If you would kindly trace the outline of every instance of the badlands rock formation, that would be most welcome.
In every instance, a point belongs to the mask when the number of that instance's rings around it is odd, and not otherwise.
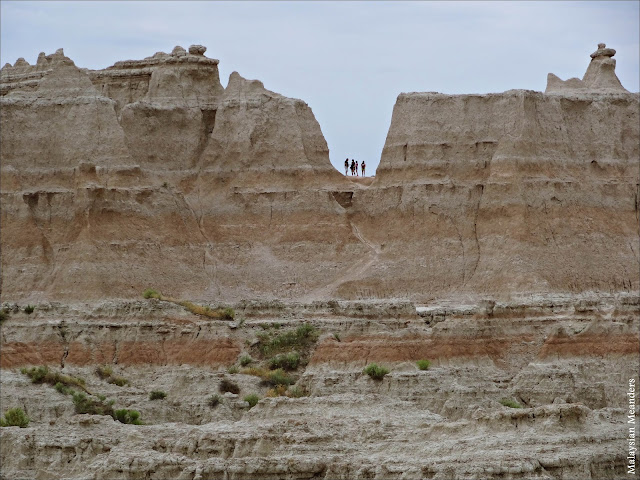
[[[0,458],[2,478],[376,479],[615,479],[628,477],[629,378],[637,383],[639,293],[639,94],[626,92],[615,75],[614,51],[600,44],[583,79],[563,82],[550,74],[546,93],[518,90],[486,95],[400,94],[374,182],[366,185],[334,171],[320,127],[306,103],[267,90],[261,82],[232,74],[225,89],[219,81],[218,61],[205,56],[206,47],[196,45],[95,71],[79,68],[60,50],[29,65],[23,58],[0,70],[2,302],[9,318],[1,324],[0,411],[21,406],[32,420],[28,428],[2,427]],[[96,402],[99,394],[115,400],[115,407],[140,410],[144,425],[123,425],[107,415],[77,414],[70,397],[45,384],[32,383],[20,368],[38,366],[86,380],[83,388]],[[241,357],[252,356],[252,367],[267,368],[274,353],[296,350],[303,360],[291,373],[290,397],[271,392],[256,370],[242,370]],[[170,302],[140,297],[147,287],[210,307],[234,306],[235,320],[211,319]],[[364,365],[382,363],[391,372],[378,382],[361,373]],[[105,364],[129,382],[119,387],[95,371]],[[224,380],[236,383],[240,394],[218,392]],[[312,334],[302,342],[295,330],[304,323]],[[253,408],[243,398],[253,392],[263,398]],[[164,400],[149,400],[153,389],[168,393]],[[430,370],[418,370],[416,360],[430,359]],[[274,352],[264,347],[279,338]]]
[[[563,81],[552,73],[548,73],[547,84],[545,93],[562,92],[566,93],[574,91],[580,92],[593,91],[604,93],[628,92],[621,84],[615,73],[616,60],[612,58],[616,54],[616,49],[607,48],[605,43],[600,43],[597,50],[590,55],[592,59],[582,80],[577,78],[573,78]]]

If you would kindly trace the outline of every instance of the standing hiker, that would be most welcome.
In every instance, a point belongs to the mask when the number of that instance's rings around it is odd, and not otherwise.
[[[344,163],[345,173],[345,177],[348,173],[349,165],[349,159],[347,158]]]
[[[362,175],[364,178],[365,174],[365,170],[366,166],[365,161],[362,161],[361,166]]]
[[[351,161],[350,167],[351,171],[351,175],[353,176],[354,175],[355,165],[355,161],[353,158]]]
[[[358,163],[356,160],[355,167],[356,176],[359,176],[358,171]]]

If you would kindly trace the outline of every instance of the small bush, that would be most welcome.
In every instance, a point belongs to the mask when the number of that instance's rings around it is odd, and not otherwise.
[[[341,342],[341,335],[340,337],[339,333],[335,332],[333,334],[334,339],[338,341],[339,342]]]
[[[235,383],[229,380],[225,379],[223,379],[220,384],[219,388],[220,392],[224,393],[229,392],[235,394],[239,394],[240,390],[240,387]]]
[[[155,299],[161,299],[162,296],[161,293],[153,289],[149,288],[143,292],[143,297],[146,299],[154,298]]]
[[[240,365],[244,367],[245,367],[253,362],[253,360],[250,356],[246,355],[245,355],[240,358]]]
[[[511,408],[522,408],[522,406],[517,402],[511,399],[504,398],[500,400],[500,403],[504,406]]]
[[[3,309],[1,309],[0,312],[0,324],[7,320],[9,318],[9,314]]]
[[[72,395],[74,405],[76,413],[81,414],[108,415],[113,416],[114,414],[112,406],[114,402],[112,401],[105,403],[103,399],[94,399],[81,392],[73,392]]]
[[[163,391],[159,391],[155,390],[157,391],[152,391],[149,396],[149,399],[152,400],[161,400],[165,398],[166,398],[167,394]]]
[[[292,352],[287,354],[280,354],[274,357],[269,360],[269,366],[272,370],[275,369],[294,370],[298,367],[300,360],[300,355],[296,352]]]
[[[118,386],[122,387],[130,383],[129,382],[128,380],[122,377],[111,377],[108,381],[108,383],[117,385]]]
[[[430,361],[425,359],[421,359],[416,362],[416,364],[420,370],[428,370],[430,367]]]
[[[17,426],[21,428],[27,427],[30,421],[30,420],[23,410],[22,408],[16,407],[18,408],[13,408],[6,411],[3,418],[0,421],[0,426],[3,427]]]
[[[295,383],[295,380],[284,372],[281,368],[269,373],[267,377],[264,379],[262,383],[268,385],[277,386],[282,385],[287,386]]]
[[[96,374],[99,378],[104,380],[111,384],[114,384],[121,387],[130,384],[128,380],[122,377],[116,376],[114,375],[112,367],[106,365],[104,366],[98,366],[95,371]]]
[[[218,406],[221,402],[221,400],[220,396],[216,394],[211,396],[207,399],[207,404],[210,408],[214,408]]]
[[[43,383],[45,378],[49,375],[48,367],[44,366],[40,366],[36,367],[33,367],[29,369],[25,368],[21,368],[21,373],[25,374],[31,379],[32,383]]]
[[[28,315],[30,315],[35,309],[35,307],[31,305],[28,305],[24,307],[24,312]]]
[[[257,404],[260,399],[260,397],[256,394],[251,394],[244,397],[244,401],[248,402],[249,404],[249,408],[253,407]]]
[[[223,319],[233,320],[235,317],[235,312],[233,308],[228,307],[223,309],[222,310],[221,314]]]
[[[140,413],[135,410],[122,409],[114,411],[114,419],[124,424],[142,425],[142,422],[140,420]]]
[[[239,372],[239,368],[237,366],[233,365],[228,368],[227,371],[230,374],[236,374]]]
[[[382,366],[381,366],[374,363],[367,365],[363,371],[366,374],[370,377],[375,380],[379,380],[383,379],[383,377],[389,373],[389,370]]]

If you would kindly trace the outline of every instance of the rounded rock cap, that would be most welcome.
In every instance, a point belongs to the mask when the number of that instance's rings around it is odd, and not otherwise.
[[[189,48],[189,53],[193,55],[204,55],[204,54],[207,49],[205,46],[199,45],[191,45]]]
[[[612,57],[616,54],[616,50],[611,48],[606,48],[606,44],[604,43],[599,43],[598,46],[598,50],[590,55],[591,58],[595,58],[601,56]]]

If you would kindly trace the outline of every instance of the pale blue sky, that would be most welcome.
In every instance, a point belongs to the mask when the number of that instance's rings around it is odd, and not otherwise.
[[[53,2],[1,1],[0,6],[0,61],[14,63],[19,56],[34,64],[39,52],[51,53],[61,46],[79,67],[104,68],[119,60],[144,58],[158,51],[170,52],[175,45],[203,44],[208,48],[206,55],[220,60],[221,82],[226,86],[230,72],[235,70],[247,78],[262,80],[267,88],[287,96],[304,99],[311,107],[328,142],[332,163],[340,168],[346,157],[367,161],[371,172],[377,166],[390,123],[393,105],[399,92],[432,91],[447,93],[476,93],[499,92],[515,88],[544,91],[548,71],[562,78],[582,77],[590,60],[589,55],[600,41],[617,50],[617,73],[623,85],[630,91],[639,92],[639,33],[640,2],[427,2],[203,2]]]

